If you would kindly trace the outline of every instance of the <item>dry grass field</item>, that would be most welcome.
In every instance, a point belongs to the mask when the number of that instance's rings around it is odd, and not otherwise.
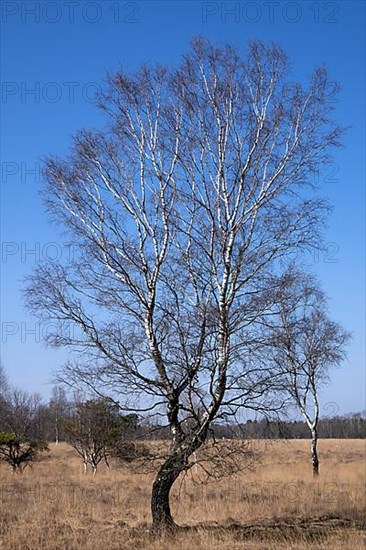
[[[184,528],[171,539],[154,540],[149,536],[151,475],[136,473],[128,466],[112,465],[110,471],[102,467],[94,479],[91,474],[83,475],[81,464],[73,449],[66,444],[52,445],[50,457],[27,469],[22,476],[13,476],[4,464],[0,466],[1,491],[0,548],[4,550],[169,550],[233,550],[237,549],[260,550],[304,549],[365,550],[363,528],[365,509],[365,440],[323,440],[319,441],[320,463],[320,478],[314,481],[310,475],[309,455],[309,442],[304,440],[291,441],[253,442],[251,448],[260,460],[254,468],[243,470],[240,474],[205,485],[196,483],[200,473],[194,468],[174,489],[172,501],[172,508],[175,520]]]

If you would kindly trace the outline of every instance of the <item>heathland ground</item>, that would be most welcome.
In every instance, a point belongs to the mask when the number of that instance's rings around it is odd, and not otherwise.
[[[200,483],[200,471],[196,466],[173,488],[172,509],[175,519],[182,528],[172,539],[154,540],[149,535],[150,515],[149,501],[153,474],[138,473],[129,465],[112,464],[109,470],[103,466],[95,477],[82,474],[82,465],[74,450],[68,444],[50,445],[50,456],[24,471],[24,475],[12,475],[4,463],[0,467],[0,548],[4,550],[193,550],[233,550],[237,549],[258,550],[307,549],[364,550],[365,484],[365,440],[335,440],[319,441],[320,475],[317,480],[311,477],[309,457],[309,444],[308,440],[249,441],[250,454],[243,456],[243,471],[229,477],[206,484]]]

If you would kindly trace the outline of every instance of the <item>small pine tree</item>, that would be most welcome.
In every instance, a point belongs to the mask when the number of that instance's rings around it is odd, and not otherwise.
[[[12,433],[4,432],[0,432],[0,460],[4,461],[11,466],[13,473],[22,473],[26,466],[30,466],[39,459],[40,453],[50,450],[46,441],[40,440],[29,441],[25,438],[20,437]]]

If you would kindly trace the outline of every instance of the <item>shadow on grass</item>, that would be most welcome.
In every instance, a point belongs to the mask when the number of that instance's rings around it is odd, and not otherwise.
[[[337,532],[350,530],[359,531],[364,531],[366,527],[366,521],[361,514],[353,512],[349,515],[340,516],[333,514],[329,514],[316,517],[300,518],[278,518],[274,520],[264,520],[260,522],[244,524],[238,523],[234,521],[223,524],[202,523],[194,525],[187,525],[177,526],[171,535],[177,537],[197,533],[206,534],[217,537],[228,535],[235,541],[253,540],[260,541],[273,540],[293,542],[300,539],[304,541],[320,541],[332,536]],[[130,536],[138,538],[149,534],[149,525],[145,524],[132,528],[128,528]]]

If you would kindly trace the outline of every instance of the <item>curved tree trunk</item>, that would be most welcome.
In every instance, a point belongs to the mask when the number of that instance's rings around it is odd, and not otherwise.
[[[312,466],[312,472],[315,477],[319,475],[319,461],[317,451],[317,444],[318,438],[317,431],[314,427],[311,432],[312,436],[311,448]]]
[[[160,468],[153,484],[151,500],[152,524],[152,533],[157,534],[173,530],[177,527],[172,517],[170,507],[170,493],[172,486],[183,470],[187,467],[188,461],[183,455],[175,454],[167,459]]]
[[[204,430],[200,429],[200,434],[192,437],[189,442],[185,442],[179,447],[174,450],[172,455],[161,465],[156,478],[153,484],[151,500],[152,526],[151,530],[153,534],[159,534],[173,531],[177,526],[172,517],[170,507],[170,492],[173,485],[181,473],[189,468],[189,458],[206,440],[208,428],[208,423]]]

